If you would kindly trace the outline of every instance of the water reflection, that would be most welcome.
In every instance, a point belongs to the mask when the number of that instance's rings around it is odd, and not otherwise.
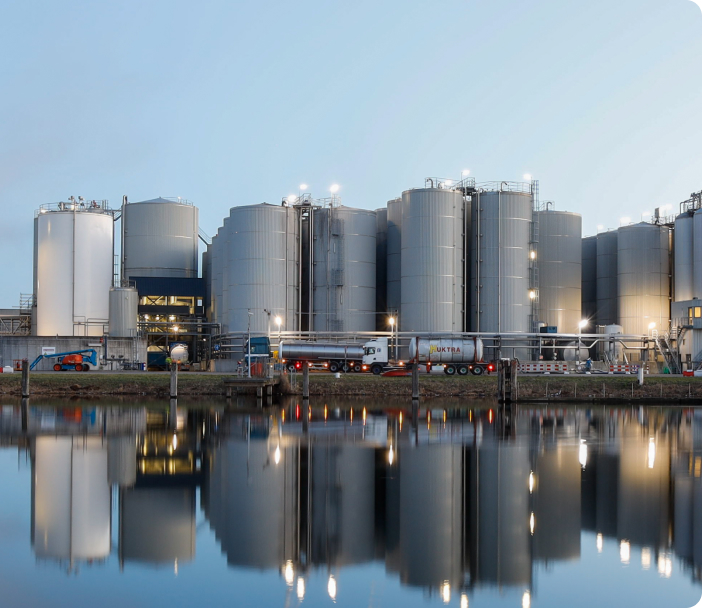
[[[307,411],[295,402],[270,414],[213,408],[184,409],[172,403],[159,409],[112,407],[30,407],[26,404],[2,408],[0,443],[28,451],[32,465],[31,544],[36,558],[76,568],[81,564],[100,564],[115,554],[121,568],[140,565],[177,569],[196,559],[198,504],[230,567],[276,572],[281,584],[301,600],[308,594],[314,572],[323,574],[326,594],[333,600],[344,593],[338,574],[350,566],[376,562],[404,585],[426,589],[439,602],[468,606],[471,594],[480,588],[513,589],[527,606],[537,594],[534,576],[541,568],[581,559],[584,538],[600,553],[615,545],[621,565],[655,571],[665,579],[681,568],[696,581],[702,572],[702,413],[690,410],[620,409],[520,410],[506,420],[492,409],[390,409],[317,407]],[[112,525],[118,525],[117,546],[113,548]]]

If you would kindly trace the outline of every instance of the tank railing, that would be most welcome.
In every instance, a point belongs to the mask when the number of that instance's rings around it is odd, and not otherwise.
[[[35,213],[35,217],[48,212],[66,211],[75,212],[114,212],[109,207],[109,202],[106,200],[85,200],[79,197],[80,199],[63,202],[45,204],[41,205]]]
[[[194,202],[177,196],[159,196],[158,198],[171,202],[190,206],[194,206]],[[136,203],[131,203],[127,202],[127,204],[134,204]],[[143,202],[150,202],[148,201],[140,201]]]
[[[459,190],[462,188],[475,188],[475,178],[467,178],[460,180],[438,177],[427,177],[425,180],[424,188],[429,188],[451,190]]]
[[[477,187],[479,191],[493,191],[510,192],[530,194],[532,193],[532,182],[522,182],[500,181],[490,181],[488,182],[477,183]]]

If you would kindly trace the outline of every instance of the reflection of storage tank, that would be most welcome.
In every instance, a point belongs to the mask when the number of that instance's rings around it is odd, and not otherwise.
[[[99,437],[54,437],[41,436],[36,439],[33,479],[32,543],[37,557],[64,560],[89,560],[104,559],[109,555],[111,540],[111,497],[108,482],[108,460],[107,447]]]
[[[124,487],[129,487],[135,484],[136,480],[137,466],[137,452],[136,438],[133,434],[123,436],[111,436],[108,440],[108,478],[109,484],[115,484]]]
[[[338,566],[362,563],[373,560],[375,531],[374,521],[375,493],[375,451],[366,446],[341,445],[337,446],[315,446],[312,450],[311,485],[311,544],[309,558],[313,564],[328,566]]]
[[[618,249],[617,244],[619,234],[615,231],[601,233],[597,235],[597,259],[596,263],[597,273],[596,285],[597,305],[597,323],[601,325],[613,324],[618,322],[617,300],[618,285],[617,256]]]
[[[461,191],[435,188],[422,188],[402,192],[401,280],[401,307],[400,330],[418,332],[460,332],[464,330],[464,287],[465,283],[464,238],[466,219],[464,212],[464,199]]]
[[[313,258],[314,262],[313,289],[313,328],[317,331],[374,331],[376,324],[375,314],[376,298],[376,236],[377,228],[375,211],[340,206],[317,209],[314,214]]]
[[[137,332],[138,304],[138,293],[136,289],[132,288],[124,288],[112,287],[109,293],[109,333],[110,337],[135,337]]]
[[[264,204],[235,207],[230,209],[229,223],[225,222],[226,232],[226,245],[222,244],[223,281],[224,281],[221,318],[226,332],[246,332],[249,324],[252,332],[269,332],[269,316],[264,310],[270,311],[271,315],[281,317],[283,330],[297,330],[296,318],[298,290],[297,213],[293,208]]]
[[[37,281],[37,336],[65,336],[102,335],[109,318],[109,292],[113,278],[113,218],[110,211],[97,203],[82,207],[76,202],[41,207],[37,217],[36,252],[35,260]]]
[[[675,284],[674,301],[681,301],[690,300],[699,293],[702,293],[702,284],[699,292],[694,289],[694,223],[693,214],[685,212],[676,217],[674,227],[674,278]],[[702,246],[699,254],[702,254]],[[702,230],[700,236],[702,237]]]
[[[173,564],[177,561],[182,563],[192,560],[195,555],[195,494],[193,488],[138,488],[120,490],[120,530],[119,553],[121,562],[136,562],[154,564]]]
[[[402,219],[402,199],[398,198],[387,202],[387,308],[388,312],[399,312],[401,303],[401,241]]]
[[[386,331],[388,323],[385,313],[388,311],[387,300],[387,219],[388,212],[387,208],[381,208],[376,210],[376,311],[378,314],[376,320],[376,330],[381,331]]]
[[[198,208],[184,201],[158,198],[137,203],[130,203],[122,205],[122,250],[123,278],[128,280],[132,277],[155,277],[198,278]]]
[[[539,274],[539,320],[550,326],[556,326],[561,333],[577,333],[578,324],[582,317],[581,311],[582,247],[582,219],[579,214],[552,210],[538,212],[539,232],[539,240],[537,250],[537,259]]]
[[[649,324],[653,322],[659,331],[666,331],[669,325],[670,313],[670,232],[669,227],[645,223],[633,225],[619,228],[617,260],[618,276],[618,321],[624,328],[625,334],[646,334],[649,330]]]
[[[532,219],[532,194],[528,191],[504,191],[497,189],[481,191],[474,197],[473,212],[473,240],[472,271],[470,287],[473,330],[484,332],[530,332],[531,302],[529,296],[529,261]]]
[[[393,514],[399,521],[399,547],[398,564],[402,583],[409,585],[438,588],[447,582],[453,589],[462,582],[462,549],[464,545],[463,480],[462,445],[425,445],[407,449],[399,449],[397,455],[397,468],[399,496],[399,513]]]
[[[593,331],[594,326],[598,324],[597,314],[597,293],[596,289],[597,279],[597,236],[591,236],[582,239],[582,305],[582,317],[589,320],[589,332]]]
[[[299,487],[298,466],[298,449],[280,447],[279,459],[275,457],[277,446],[264,440],[239,441],[227,440],[215,449],[211,458],[211,466],[206,478],[203,503],[206,507],[206,515],[230,565],[258,568],[279,568],[288,560],[297,558]]]

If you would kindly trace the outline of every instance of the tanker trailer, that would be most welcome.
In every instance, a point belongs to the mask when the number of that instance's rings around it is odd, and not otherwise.
[[[312,342],[295,342],[287,343],[281,342],[279,346],[278,357],[282,360],[289,371],[300,370],[305,363],[324,364],[331,372],[344,371],[362,371],[362,365],[364,353],[364,345],[360,343],[348,344]]]
[[[432,339],[412,338],[409,345],[410,362],[429,365],[444,364],[444,372],[448,375],[466,375],[469,371],[475,375],[480,375],[486,372],[489,373],[494,370],[494,364],[483,361],[483,343],[479,338],[457,339]]]

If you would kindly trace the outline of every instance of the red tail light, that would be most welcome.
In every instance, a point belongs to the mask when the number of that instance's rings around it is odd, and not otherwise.
[[[302,365],[299,361],[295,363],[296,370],[297,369],[301,369]]]

